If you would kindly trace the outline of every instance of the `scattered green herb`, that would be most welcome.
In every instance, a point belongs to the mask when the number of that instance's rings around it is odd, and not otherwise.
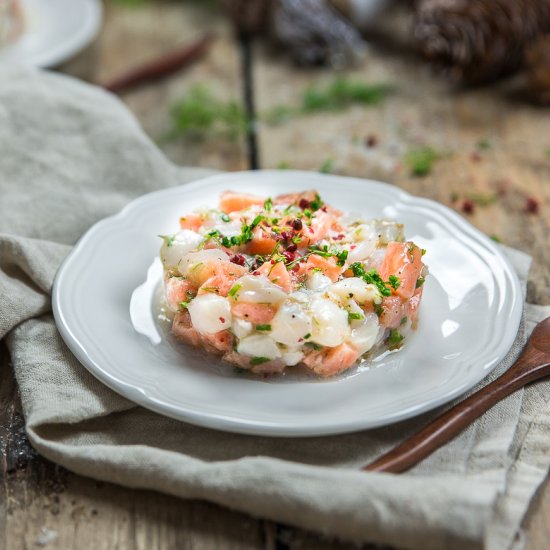
[[[319,194],[316,193],[315,198],[310,203],[310,207],[312,211],[316,211],[323,207],[324,203],[321,198]]]
[[[310,338],[311,337],[311,333],[308,333],[302,337],[306,340]]]
[[[353,320],[360,320],[364,319],[364,315],[361,314],[356,312],[349,312],[348,314],[348,318],[350,321]]]
[[[277,169],[282,170],[286,170],[290,168],[290,163],[287,161],[282,161],[277,165]]]
[[[219,288],[215,286],[207,286],[209,287],[202,286],[201,289],[206,292],[214,293],[218,293],[219,292]]]
[[[344,78],[337,78],[326,87],[314,86],[307,89],[304,94],[302,100],[302,106],[301,110],[306,113],[310,112],[338,110],[343,109],[353,104],[375,105],[381,102],[393,89],[387,84],[367,84],[359,82],[355,82]]]
[[[491,143],[486,139],[482,139],[478,141],[476,145],[477,149],[482,150],[487,150],[491,148]]]
[[[261,325],[256,325],[256,327],[255,327],[257,331],[271,331],[272,329],[270,324],[259,324]]]
[[[419,277],[417,280],[415,288],[419,288],[423,285],[425,281],[425,277]]]
[[[322,346],[314,342],[307,342],[303,345],[310,347],[315,350],[317,350],[317,351],[322,349]]]
[[[476,205],[481,207],[485,207],[490,205],[496,202],[498,198],[496,194],[473,193],[468,195],[468,198]]]
[[[387,343],[390,349],[394,349],[400,346],[401,342],[404,340],[404,336],[396,329],[392,329],[390,332],[389,337],[388,335]]]
[[[232,220],[231,219],[227,214],[223,213],[221,216],[222,221],[226,223],[228,223]]]
[[[183,310],[183,309],[187,309],[189,302],[187,301],[186,301],[179,302],[179,308]]]
[[[237,283],[229,290],[228,295],[229,296],[235,298],[237,294],[242,287],[242,284],[238,283]]]
[[[268,197],[264,203],[264,209],[266,212],[270,212],[272,210],[273,204],[271,197]]]
[[[494,234],[489,237],[494,241],[498,243],[502,243],[502,239],[497,235]]]
[[[327,174],[332,173],[333,169],[333,160],[329,158],[324,160],[320,168],[319,167],[319,172]]]
[[[409,150],[405,157],[405,161],[412,175],[417,176],[425,176],[431,172],[433,164],[440,156],[432,147],[426,146],[421,147],[416,147]]]
[[[172,117],[172,129],[169,137],[175,138],[190,135],[195,135],[203,137],[210,133],[219,134],[233,140],[245,133],[248,124],[245,113],[239,103],[235,101],[222,101],[213,96],[209,89],[204,85],[199,84],[191,88],[187,95],[172,107],[171,111]]]
[[[390,275],[388,281],[391,287],[395,290],[397,290],[399,287],[401,283],[400,279],[398,277],[394,275]]]
[[[373,284],[377,287],[379,291],[382,296],[387,296],[391,295],[391,292],[375,269],[367,272],[362,264],[358,262],[356,262],[352,264],[351,263],[350,268],[353,272],[354,276],[359,277],[369,284]]]
[[[158,235],[158,237],[162,238],[167,247],[171,247],[173,244],[175,240],[175,235]]]
[[[401,319],[400,324],[401,325],[402,325],[406,324],[408,319],[407,316],[405,316]]]
[[[254,356],[256,357],[252,357],[250,361],[250,365],[254,366],[257,365],[267,362],[271,361],[270,360],[269,358],[260,356]]]

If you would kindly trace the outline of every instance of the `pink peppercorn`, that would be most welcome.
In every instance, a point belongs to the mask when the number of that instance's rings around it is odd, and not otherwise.
[[[229,261],[238,265],[243,266],[245,265],[245,257],[239,254],[235,254],[235,255],[231,257]]]

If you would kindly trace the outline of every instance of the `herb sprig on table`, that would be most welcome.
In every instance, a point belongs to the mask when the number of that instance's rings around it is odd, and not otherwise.
[[[242,106],[236,101],[223,101],[214,96],[210,90],[203,84],[199,84],[192,87],[184,98],[172,106],[171,112],[172,116],[172,127],[168,137],[175,138],[191,134],[198,136],[204,136],[212,133],[221,135],[231,140],[235,140],[245,132],[248,122]]]
[[[392,86],[378,83],[372,84],[354,81],[340,77],[325,86],[316,84],[311,86],[303,93],[300,105],[296,106],[279,105],[273,108],[262,117],[268,124],[281,124],[292,118],[300,115],[343,110],[355,104],[370,106],[380,104],[393,90]]]

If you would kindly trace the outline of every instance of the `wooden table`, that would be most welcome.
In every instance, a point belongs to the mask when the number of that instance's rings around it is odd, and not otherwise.
[[[514,87],[522,81],[478,91],[452,91],[410,53],[405,34],[396,30],[401,46],[372,47],[359,67],[342,75],[363,82],[391,83],[396,91],[378,106],[355,106],[340,112],[298,116],[279,126],[259,125],[260,167],[278,167],[282,162],[294,168],[316,170],[329,158],[336,173],[386,180],[413,193],[437,200],[462,212],[465,199],[474,198],[474,212],[464,214],[479,229],[531,254],[534,260],[528,284],[528,300],[550,305],[550,256],[549,237],[550,187],[550,112],[523,104]],[[13,549],[36,547],[109,549],[113,548],[282,549],[351,549],[355,546],[323,540],[314,534],[250,517],[208,503],[181,500],[151,492],[131,490],[77,476],[37,456],[26,439],[17,391],[4,345],[0,347],[0,448],[3,456],[0,501],[0,548]],[[104,83],[129,67],[194,38],[207,29],[216,32],[217,39],[208,56],[189,69],[161,83],[127,93],[122,97],[146,130],[172,160],[180,164],[206,166],[229,170],[247,169],[247,153],[243,140],[231,141],[214,135],[201,142],[185,140],[167,142],[161,139],[170,127],[169,106],[198,82],[205,82],[220,98],[240,100],[241,90],[239,53],[227,23],[199,3],[148,2],[133,8],[108,4],[104,30],[95,44],[63,68],[66,72]],[[303,92],[309,85],[332,81],[334,75],[322,69],[308,70],[294,68],[285,56],[257,45],[254,63],[255,91],[258,112],[264,113],[276,105],[298,105]],[[525,522],[529,550],[546,548],[550,535],[550,488],[547,484],[536,498]],[[408,149],[419,144],[430,144],[441,154],[427,177],[413,177],[403,160]],[[528,196],[538,201],[539,213],[525,212]],[[403,15],[391,17],[391,27],[403,27]]]

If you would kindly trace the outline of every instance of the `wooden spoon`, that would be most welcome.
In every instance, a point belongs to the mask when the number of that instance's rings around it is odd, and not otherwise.
[[[471,423],[498,402],[525,385],[550,375],[550,316],[535,327],[521,355],[513,365],[501,376],[460,403],[450,409],[412,436],[387,453],[363,468],[363,470],[370,471],[398,473],[406,470],[415,465],[458,434]]]

